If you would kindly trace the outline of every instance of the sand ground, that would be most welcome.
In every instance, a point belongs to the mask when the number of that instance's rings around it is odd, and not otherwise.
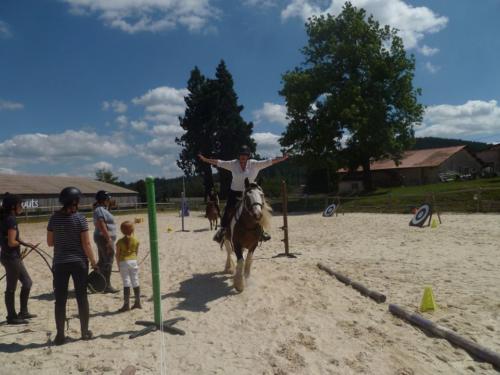
[[[162,299],[164,318],[184,317],[176,326],[186,331],[185,337],[156,333],[130,340],[128,336],[139,329],[133,322],[153,319],[152,294],[149,257],[141,266],[141,281],[145,308],[121,314],[114,313],[122,304],[122,295],[90,295],[91,327],[96,338],[88,342],[78,340],[79,330],[75,299],[69,300],[69,336],[76,340],[59,347],[49,345],[49,332],[54,336],[53,304],[50,272],[35,253],[25,260],[34,283],[30,309],[39,315],[27,327],[0,325],[1,374],[118,374],[129,365],[134,365],[140,374],[159,374],[163,362],[169,374],[496,374],[492,365],[475,361],[469,354],[441,339],[431,337],[391,315],[386,304],[377,304],[318,269],[316,264],[320,262],[386,295],[389,303],[396,303],[414,311],[418,308],[424,287],[431,284],[439,309],[425,316],[495,351],[500,353],[500,219],[498,215],[443,215],[443,224],[436,229],[408,227],[410,215],[348,214],[325,219],[319,214],[289,216],[291,251],[300,254],[297,259],[272,258],[283,250],[280,216],[273,217],[272,240],[257,249],[252,273],[245,291],[239,295],[233,291],[231,276],[222,274],[226,255],[211,240],[213,232],[208,231],[208,222],[197,212],[186,220],[187,232],[180,232],[180,218],[164,213],[158,217]],[[36,243],[45,240],[45,224],[20,224],[23,239]],[[137,236],[142,244],[140,259],[149,249],[147,226],[146,222],[137,225]],[[119,273],[113,273],[113,285],[121,287]],[[118,216],[120,222],[141,215]],[[5,306],[0,303],[0,316],[5,316]]]

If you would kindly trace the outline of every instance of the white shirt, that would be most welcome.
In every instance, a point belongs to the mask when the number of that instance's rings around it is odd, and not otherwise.
[[[237,158],[236,160],[227,161],[217,160],[217,167],[225,169],[232,172],[232,177],[231,190],[236,191],[243,192],[245,189],[245,179],[248,178],[249,182],[254,183],[259,171],[272,165],[272,161],[271,159],[259,161],[253,159],[249,159],[246,164],[246,167],[243,171]]]

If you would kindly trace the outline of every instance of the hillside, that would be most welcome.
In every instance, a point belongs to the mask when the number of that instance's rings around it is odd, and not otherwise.
[[[411,148],[415,150],[438,148],[449,147],[463,145],[467,145],[472,151],[476,152],[481,151],[492,145],[482,142],[470,141],[458,139],[454,139],[431,137],[422,137],[420,138],[415,138],[415,145]]]

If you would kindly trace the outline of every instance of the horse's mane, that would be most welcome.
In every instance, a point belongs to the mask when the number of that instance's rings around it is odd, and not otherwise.
[[[265,198],[264,199],[264,203],[262,211],[262,216],[259,222],[259,223],[265,231],[269,231],[271,228],[272,209]]]

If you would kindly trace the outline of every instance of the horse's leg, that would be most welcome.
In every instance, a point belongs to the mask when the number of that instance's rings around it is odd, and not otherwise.
[[[224,244],[227,254],[226,264],[225,266],[224,273],[231,274],[233,274],[235,270],[234,267],[234,263],[231,256],[232,252],[232,248],[231,244],[227,239],[226,241],[225,239]]]
[[[254,247],[248,251],[245,261],[244,274],[245,278],[249,278],[250,274],[251,266],[252,266],[253,254],[256,247]]]
[[[235,289],[239,292],[243,292],[245,285],[243,271],[244,273],[244,266],[243,251],[242,247],[238,244],[239,245],[235,245],[235,251],[237,259],[236,272],[234,276],[234,285]]]

